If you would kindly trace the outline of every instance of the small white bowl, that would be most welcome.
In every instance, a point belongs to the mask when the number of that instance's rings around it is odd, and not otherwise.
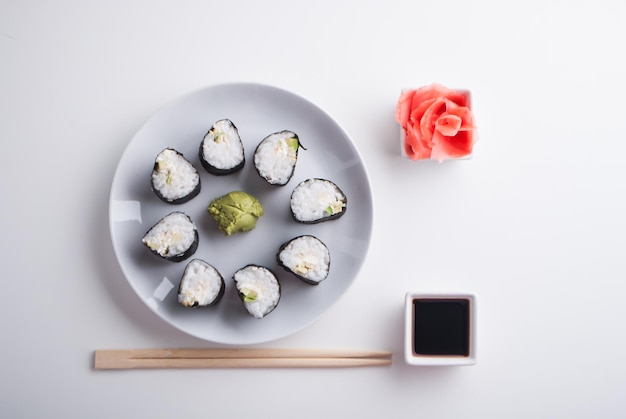
[[[407,154],[405,148],[405,139],[406,135],[403,129],[400,126],[400,151],[401,157],[408,160],[412,160]],[[461,157],[449,158],[446,160],[471,160],[473,157],[473,153]],[[414,161],[422,162],[426,161],[437,162],[437,160],[431,159],[422,159]]]
[[[476,364],[476,296],[472,293],[426,292],[408,292],[405,297],[405,326],[404,349],[406,363],[410,365],[427,366],[451,366],[472,365]]]
[[[412,160],[407,154],[405,148],[405,140],[406,134],[403,128],[400,126],[400,153],[402,158]],[[467,96],[467,106],[471,111],[472,107],[472,95],[470,90],[463,88],[457,88],[455,89],[450,89],[458,93],[462,94]],[[445,160],[470,160],[474,156],[470,153],[464,156],[458,157],[450,157]],[[426,159],[419,159],[415,161],[438,161],[431,158]],[[417,90],[412,88],[404,88],[401,90],[401,94],[409,90]]]

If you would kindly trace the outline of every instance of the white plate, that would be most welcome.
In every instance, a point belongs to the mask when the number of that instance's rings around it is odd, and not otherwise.
[[[115,254],[128,281],[143,302],[169,324],[189,334],[209,341],[226,344],[253,344],[281,338],[301,330],[321,317],[346,291],[356,277],[368,250],[372,228],[372,197],[366,170],[356,148],[348,136],[332,118],[312,103],[285,90],[258,84],[240,83],[212,86],[191,93],[162,108],[138,131],[123,153],[113,180],[110,201],[110,228]],[[201,193],[189,202],[181,205],[169,205],[159,200],[150,188],[150,176],[156,154],[166,147],[172,147],[184,154],[201,174]],[[336,183],[348,197],[347,211],[342,218],[313,225],[298,224],[291,219],[289,201],[292,190],[299,182],[312,177],[326,178]],[[198,228],[200,239],[197,252],[186,261],[175,263],[163,260],[151,253],[140,241],[146,231],[165,215],[174,210],[182,210],[192,218]],[[276,253],[283,242],[302,234],[314,234],[328,246],[331,254],[331,265],[328,279],[316,286],[308,285],[291,276],[276,264]],[[271,186],[259,177],[253,165],[253,154],[256,146],[267,134],[286,129],[296,132],[306,150],[301,150],[293,178],[283,187]],[[226,176],[213,176],[200,166],[198,152],[202,138],[214,122],[227,117],[237,126],[245,148],[246,163],[242,171]],[[251,263],[265,266],[276,272],[283,292],[277,308],[264,319],[255,319],[246,312],[235,291],[232,276],[237,269]],[[177,304],[177,289],[186,263],[194,258],[200,258],[213,265],[221,272],[226,282],[226,293],[215,307],[189,309]],[[253,231],[226,237],[219,231],[215,222],[206,210],[211,200],[233,190],[243,190],[257,197],[264,206],[265,213]]]

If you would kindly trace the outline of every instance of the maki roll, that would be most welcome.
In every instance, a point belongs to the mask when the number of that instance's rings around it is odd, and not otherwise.
[[[277,256],[278,264],[306,283],[313,285],[317,285],[328,277],[330,266],[330,253],[326,245],[316,237],[309,235],[304,235],[295,238],[285,243],[281,246]]]
[[[298,136],[293,132],[285,130],[268,135],[258,145],[255,151],[254,158],[254,164],[258,174],[270,184],[281,186],[287,184],[293,175],[297,161],[299,148],[304,148],[300,143]]]
[[[202,166],[210,173],[216,175],[226,175],[240,170],[245,164],[244,148],[236,126],[228,119],[222,119],[214,123],[203,139],[200,146],[199,155]]]
[[[215,304],[220,300],[224,293],[225,289],[225,283],[223,277],[217,269],[203,260],[197,259],[193,259],[186,266],[182,276],[178,291],[178,302],[185,307],[197,307],[210,306]]]
[[[279,283],[274,273],[265,267],[251,264],[244,267],[235,272],[233,276],[238,294],[244,306],[250,315],[258,319],[263,318],[275,309],[280,299],[281,292]]]
[[[151,177],[151,187],[159,199],[170,204],[182,204],[190,200],[199,194],[201,187],[199,174],[195,167],[179,152],[171,148],[166,148],[157,155],[155,161]]]
[[[174,262],[179,262],[186,259],[196,252],[198,245],[198,233],[195,225],[189,216],[178,210],[167,215],[150,228],[144,236],[142,240],[143,244],[149,248],[153,253],[167,260]]]
[[[290,202],[291,212],[294,219],[299,222],[307,224],[311,224],[336,219],[342,216],[345,212],[347,208],[347,200],[346,196],[336,184],[326,179],[312,178],[302,182],[295,187],[291,195]]]

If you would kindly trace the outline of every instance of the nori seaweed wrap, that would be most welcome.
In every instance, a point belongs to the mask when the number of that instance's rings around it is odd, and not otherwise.
[[[291,213],[295,221],[306,224],[312,224],[337,219],[344,215],[347,209],[347,197],[343,192],[336,184],[329,180],[316,178],[312,178],[299,183],[292,192],[290,202]]]
[[[294,238],[282,244],[277,255],[277,261],[279,265],[292,274],[306,283],[312,285],[317,285],[326,279],[329,273],[330,267],[330,253],[328,248],[321,240],[314,236],[310,235],[303,235]]]
[[[170,204],[182,204],[187,202],[196,196],[200,193],[201,186],[199,174],[195,167],[183,156],[183,154],[172,148],[166,148],[159,153],[156,157],[151,176],[151,188],[159,199]]]
[[[244,147],[236,126],[228,119],[222,119],[215,122],[205,135],[200,145],[199,154],[201,164],[208,172],[214,175],[227,175],[236,172],[244,167],[245,161]]]
[[[300,148],[305,149],[300,142],[298,135],[291,131],[285,130],[271,134],[266,137],[257,145],[254,156],[254,163],[257,173],[265,180],[272,185],[282,186],[288,183],[294,173],[298,157],[298,152]]]
[[[195,253],[197,249],[199,238],[197,228],[189,216],[178,210],[167,215],[150,228],[144,236],[142,242],[151,252],[160,257],[169,261],[178,262],[185,260]]]

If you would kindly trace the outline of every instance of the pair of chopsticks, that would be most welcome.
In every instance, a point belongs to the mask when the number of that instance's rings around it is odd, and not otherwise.
[[[325,368],[348,367],[382,366],[391,364],[392,352],[383,351],[335,349],[254,349],[226,348],[224,349],[148,349],[96,350],[94,368],[99,369],[134,369],[163,368]]]

